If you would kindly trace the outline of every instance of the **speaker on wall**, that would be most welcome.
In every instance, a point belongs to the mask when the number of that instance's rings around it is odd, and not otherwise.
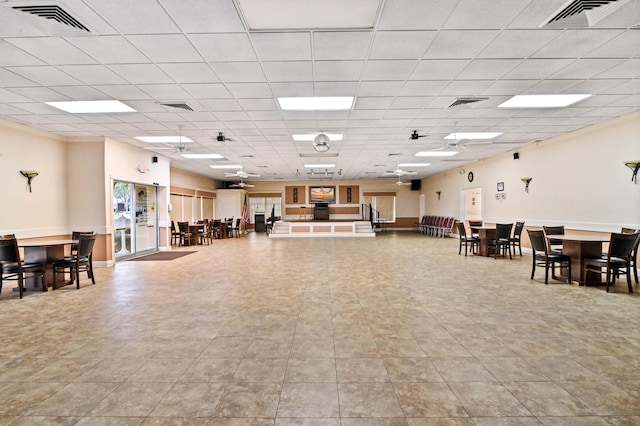
[[[410,187],[412,191],[417,191],[421,189],[421,180],[417,179],[413,179],[412,181],[411,179],[411,187]]]
[[[158,158],[157,156],[153,156],[152,159],[152,163],[158,163]]]
[[[515,160],[519,159],[519,154],[518,152],[514,152],[513,155],[513,159]]]

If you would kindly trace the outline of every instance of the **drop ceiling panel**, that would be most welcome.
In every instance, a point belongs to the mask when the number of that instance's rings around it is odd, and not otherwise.
[[[489,43],[479,54],[479,58],[527,58],[547,44],[561,33],[561,30],[525,30],[520,29],[516,30],[506,30],[497,35],[494,40]]]
[[[186,4],[180,1],[164,0],[159,0],[163,7],[170,13],[171,17],[184,33],[204,33],[217,32],[221,33],[230,32],[242,32],[244,27],[232,0],[191,0]]]
[[[261,66],[258,62],[221,62],[219,63],[211,63],[210,65],[221,80],[227,82],[254,82],[261,83],[266,82],[265,76]]]
[[[264,62],[263,64],[265,73],[269,81],[274,82],[313,81],[312,61],[296,61],[294,62],[286,61],[280,62]]]
[[[0,40],[0,66],[20,66],[39,65],[43,65],[44,62],[25,52],[21,49],[3,40]]]
[[[44,62],[52,65],[73,64],[89,64],[96,63],[95,60],[62,38],[46,37],[38,37],[34,38],[15,38],[7,39],[8,42],[27,53],[28,53]]]
[[[97,37],[93,36],[79,37],[69,37],[67,41],[83,51],[100,63],[109,64],[142,63],[148,63],[149,59],[146,57],[128,41],[125,37],[116,35],[104,36]]]
[[[385,61],[377,60],[372,60],[367,62],[363,76],[363,80],[370,80],[374,81],[387,80],[406,80],[415,68],[417,61],[413,60],[389,60]]]
[[[127,0],[112,0],[108,1],[98,0],[83,0],[88,5],[114,28],[119,32],[123,34],[137,34],[178,33],[179,29],[171,18],[156,0],[137,0],[134,2]]]
[[[389,30],[406,30],[437,29],[441,28],[453,11],[456,6],[457,2],[448,0],[436,0],[427,2],[421,1],[391,0],[386,0],[384,6],[379,23],[380,29]]]
[[[127,37],[130,42],[148,58],[152,61],[158,63],[158,62],[173,63],[202,61],[202,58],[185,36],[181,34],[154,34],[152,35],[131,35]]]
[[[540,58],[576,58],[588,55],[593,50],[605,44],[610,40],[621,34],[621,31],[615,30],[599,30],[595,31],[581,30],[566,30],[556,37],[553,42],[546,45],[534,53],[531,57]]]
[[[251,35],[251,39],[255,48],[258,57],[263,61],[284,61],[311,60],[311,44],[310,33],[306,32],[292,33],[255,33]]]
[[[486,28],[492,29],[506,27],[530,2],[530,0],[492,0],[492,6],[488,8],[485,0],[460,0],[442,28],[452,29],[467,28],[481,29]]]
[[[172,83],[172,81],[158,66],[151,64],[126,64],[122,65],[109,65],[110,69],[131,83],[136,84],[151,84]]]
[[[206,83],[219,82],[218,78],[212,70],[210,65],[206,63],[172,63],[170,64],[158,64],[158,67],[174,81],[177,83]]]
[[[314,32],[313,44],[314,58],[317,60],[361,60],[366,59],[373,33],[371,32]]]
[[[235,33],[231,34],[192,34],[188,37],[205,61],[213,62],[230,61],[253,61],[257,59],[247,35],[243,33]]]
[[[43,86],[66,85],[77,85],[82,83],[76,79],[52,66],[33,66],[31,67],[12,67],[7,69],[16,74]],[[15,84],[15,82],[12,83],[11,78],[9,78],[9,85]],[[32,84],[25,84],[25,86],[29,86]]]
[[[488,43],[495,39],[499,32],[492,30],[484,30],[480,31],[475,30],[440,31],[424,56],[425,59],[443,59],[466,58],[474,58],[483,50]]]
[[[107,67],[103,65],[69,65],[67,66],[59,66],[57,69],[75,78],[83,83],[90,85],[113,84],[126,84],[127,81]]]
[[[376,33],[371,49],[369,59],[418,59],[422,57],[436,35],[436,31],[384,31]]]
[[[315,61],[315,77],[317,81],[356,81],[360,79],[363,69],[364,61]]]

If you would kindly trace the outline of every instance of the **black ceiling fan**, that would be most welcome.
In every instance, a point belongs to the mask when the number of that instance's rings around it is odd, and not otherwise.
[[[418,139],[423,137],[427,137],[429,135],[420,135],[417,130],[414,130],[411,134],[409,139],[412,140],[418,140]]]
[[[233,141],[233,139],[226,137],[223,132],[219,132],[216,138],[218,142]]]

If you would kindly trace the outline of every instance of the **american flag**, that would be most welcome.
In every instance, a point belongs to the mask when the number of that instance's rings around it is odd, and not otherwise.
[[[247,200],[247,195],[245,194],[243,207],[242,208],[242,221],[245,223],[249,223],[249,214]]]

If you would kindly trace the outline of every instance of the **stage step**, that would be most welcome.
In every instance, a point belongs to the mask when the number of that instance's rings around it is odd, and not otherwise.
[[[370,233],[374,232],[370,222],[368,221],[362,221],[358,222],[355,222],[355,232],[358,233]]]
[[[278,221],[277,223],[276,221],[272,232],[274,234],[289,234],[289,229],[290,229],[287,223],[285,222]]]

